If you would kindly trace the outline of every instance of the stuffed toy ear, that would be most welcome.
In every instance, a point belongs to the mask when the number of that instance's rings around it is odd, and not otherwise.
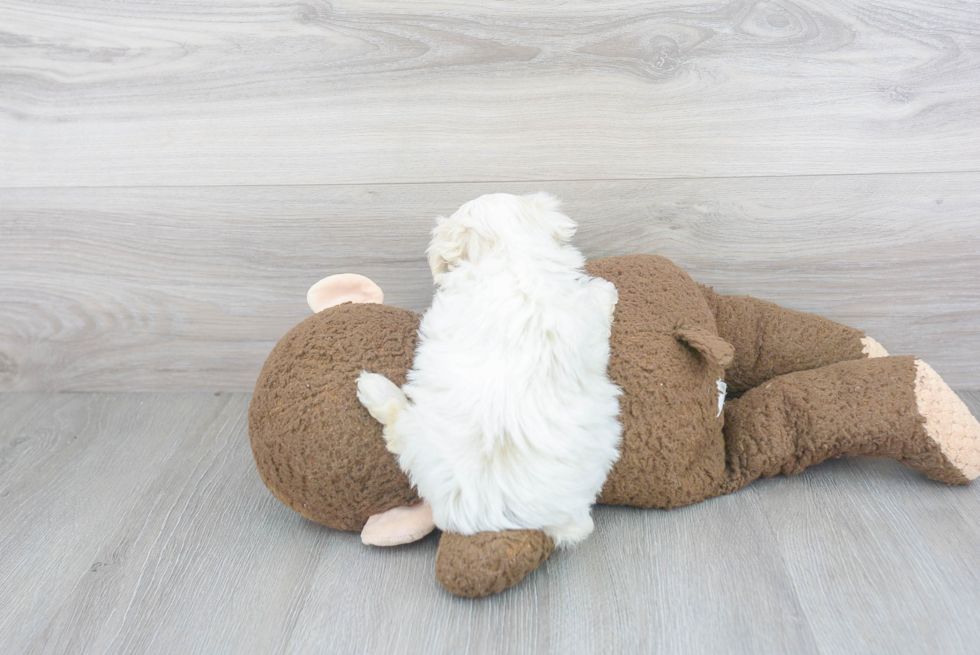
[[[405,544],[417,541],[427,535],[435,529],[431,507],[423,502],[410,506],[399,506],[369,517],[361,533],[362,544],[378,546],[392,546]]]
[[[674,338],[684,343],[699,353],[708,363],[726,369],[733,363],[735,351],[733,346],[717,335],[700,326],[686,326],[677,327],[673,334]]]
[[[384,295],[380,287],[367,277],[355,274],[339,274],[324,278],[312,286],[307,293],[307,301],[313,312],[317,313],[327,308],[347,302],[360,303],[370,303],[383,304]]]

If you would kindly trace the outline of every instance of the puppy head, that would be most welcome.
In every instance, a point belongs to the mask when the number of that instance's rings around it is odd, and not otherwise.
[[[540,255],[558,249],[572,238],[576,230],[575,222],[560,212],[558,199],[548,193],[541,192],[524,196],[505,194],[488,194],[466,203],[449,218],[439,217],[427,253],[429,264],[434,277],[451,270],[463,262],[477,263],[489,254],[508,249],[521,252],[533,252]]]

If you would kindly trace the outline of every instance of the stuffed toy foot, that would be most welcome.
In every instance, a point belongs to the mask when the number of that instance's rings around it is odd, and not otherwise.
[[[929,438],[938,445],[945,459],[961,474],[962,478],[947,480],[953,483],[965,483],[980,477],[980,424],[956,394],[928,364],[916,359],[915,394],[917,409],[924,420],[924,429]]]

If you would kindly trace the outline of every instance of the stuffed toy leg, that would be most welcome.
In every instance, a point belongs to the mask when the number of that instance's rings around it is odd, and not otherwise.
[[[751,390],[726,405],[724,435],[730,463],[726,483],[718,490],[723,493],[734,491],[760,477],[794,474],[834,456],[873,456],[893,458],[938,481],[950,484],[964,484],[980,475],[980,451],[976,421],[958,397],[927,364],[912,357],[885,357],[843,362],[812,370],[779,376]]]

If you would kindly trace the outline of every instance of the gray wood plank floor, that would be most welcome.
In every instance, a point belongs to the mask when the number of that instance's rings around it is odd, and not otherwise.
[[[60,394],[0,393],[0,652],[7,653],[533,653],[624,652],[976,654],[980,634],[980,485],[952,488],[935,484],[894,462],[861,458],[828,462],[794,477],[763,480],[736,494],[671,512],[599,507],[596,534],[577,549],[558,553],[524,583],[496,597],[474,601],[455,598],[440,588],[433,574],[436,537],[395,549],[364,548],[356,534],[338,533],[305,521],[272,498],[255,473],[246,435],[247,394]],[[975,413],[980,413],[980,392],[961,392]]]

